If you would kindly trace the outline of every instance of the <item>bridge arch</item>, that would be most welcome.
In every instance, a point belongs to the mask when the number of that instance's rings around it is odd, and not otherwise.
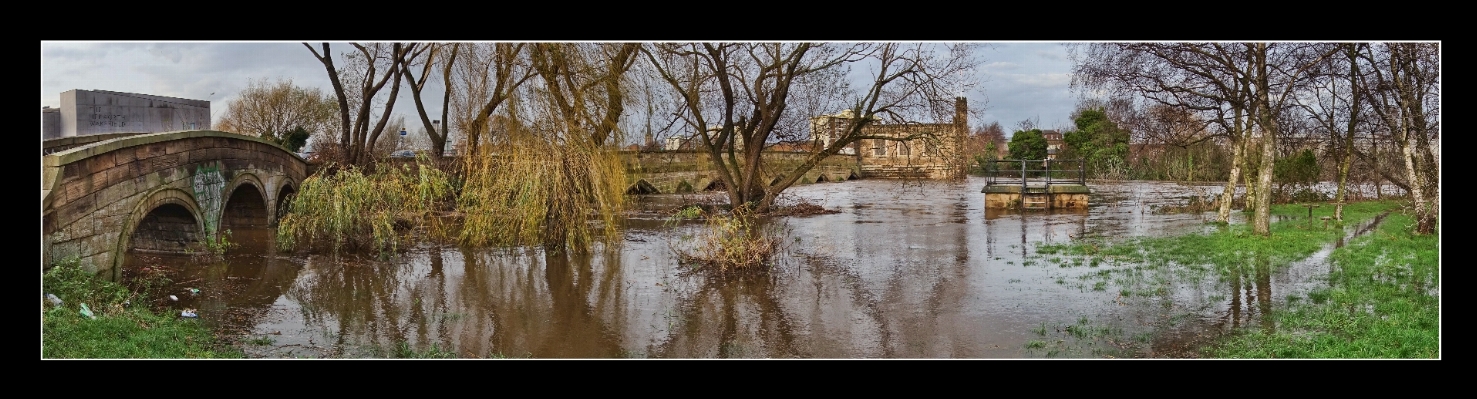
[[[290,208],[292,202],[297,194],[296,183],[289,179],[284,179],[280,186],[273,197],[271,223],[275,226],[287,212]]]
[[[627,194],[659,194],[660,192],[656,187],[644,179],[639,179],[627,189]]]
[[[226,199],[222,204],[219,217],[221,231],[230,229],[253,228],[264,228],[270,225],[272,215],[269,197],[263,183],[254,173],[238,173],[227,186],[221,197]]]
[[[113,252],[112,277],[117,280],[121,272],[126,253],[135,247],[135,236],[142,230],[146,236],[142,237],[143,249],[162,251],[184,251],[190,243],[197,242],[205,236],[204,218],[192,193],[179,188],[163,187],[152,191],[136,204],[129,214],[117,239],[117,247]],[[193,225],[187,230],[181,231],[180,227]]]
[[[705,185],[702,191],[706,192],[719,191],[723,191],[727,190],[726,184],[720,179],[712,179],[709,183]]]

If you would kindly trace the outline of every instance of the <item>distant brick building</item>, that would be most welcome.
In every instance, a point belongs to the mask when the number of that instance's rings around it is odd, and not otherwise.
[[[1060,131],[1054,130],[1042,130],[1042,136],[1047,142],[1047,159],[1054,160],[1064,147],[1063,135]]]
[[[902,138],[916,135],[922,137],[910,140],[864,139],[845,148],[840,154],[853,154],[858,157],[862,177],[889,178],[916,178],[943,179],[963,177],[965,165],[962,152],[963,139],[968,133],[968,111],[966,99],[956,97],[954,120],[948,123],[921,123],[887,124],[874,122],[863,128],[863,135]],[[828,145],[841,134],[854,116],[848,110],[833,116],[829,115],[812,118],[812,136],[823,145]]]

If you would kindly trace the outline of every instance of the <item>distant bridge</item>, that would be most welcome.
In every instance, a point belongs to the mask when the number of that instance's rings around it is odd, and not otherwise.
[[[225,230],[269,226],[275,223],[281,211],[306,176],[307,165],[302,158],[277,145],[260,138],[224,132],[199,130],[155,133],[68,137],[43,142],[42,169],[42,238],[43,268],[56,258],[76,256],[93,272],[119,278],[125,253],[131,250],[185,252]]]
[[[626,166],[628,194],[665,194],[720,190],[726,189],[706,152],[689,150],[644,152],[622,151],[622,161]],[[857,157],[849,155],[832,155],[804,173],[796,184],[845,181],[860,177],[861,169]],[[762,154],[765,168],[761,172],[766,185],[773,184],[783,177],[783,173],[792,170],[811,155],[804,152],[766,152]]]

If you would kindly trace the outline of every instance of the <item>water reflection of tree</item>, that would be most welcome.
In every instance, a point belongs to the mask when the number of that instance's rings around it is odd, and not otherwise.
[[[621,349],[616,332],[607,328],[606,323],[595,315],[596,309],[588,301],[597,284],[594,280],[590,255],[571,255],[567,250],[544,253],[544,279],[547,286],[549,301],[548,327],[553,333],[543,335],[533,347],[535,355],[541,357],[615,357],[621,355]],[[619,272],[619,261],[606,263],[617,265],[614,269],[606,272]],[[602,285],[609,287],[612,282],[607,278]]]
[[[888,243],[880,248],[866,238],[856,241],[854,258],[864,263],[859,268],[848,265],[853,262],[821,252],[791,253],[786,259],[801,264],[794,270],[783,269],[766,276],[723,277],[706,275],[691,276],[700,284],[697,289],[680,292],[675,326],[653,352],[663,357],[828,357],[967,356],[976,330],[954,327],[965,322],[958,308],[970,296],[969,211],[969,203],[946,204],[948,212],[930,213],[928,208],[911,207],[926,216],[907,231],[894,231],[892,235],[870,237]],[[884,277],[880,286],[863,277],[863,272],[875,272]],[[852,335],[874,335],[876,342],[868,342]],[[806,289],[813,290],[813,296],[803,294]],[[965,331],[965,336],[949,335]],[[909,220],[920,218],[916,213]]]
[[[700,287],[689,292],[688,296],[679,299],[679,323],[653,351],[655,357],[711,357],[726,358],[749,357],[810,357],[806,350],[796,346],[793,324],[780,303],[775,277],[760,275],[739,276],[693,276],[701,280]],[[750,317],[758,317],[757,322],[751,322]],[[753,331],[745,331],[745,327],[751,327]]]
[[[312,257],[308,265],[309,273],[287,294],[301,305],[305,326],[322,328],[324,333],[329,336],[336,351],[367,351],[371,354],[382,354],[381,350],[407,341],[401,323],[402,308],[396,302],[402,297],[395,290],[404,277],[403,273],[409,269],[379,262],[327,257]]]
[[[1268,314],[1272,307],[1271,266],[1270,259],[1263,253],[1253,255],[1250,264],[1239,264],[1229,267],[1227,280],[1230,293],[1229,303],[1225,313],[1220,318],[1219,329],[1223,331],[1231,331],[1250,324],[1254,321],[1259,321],[1263,329],[1268,333],[1275,332],[1275,326]]]
[[[453,284],[458,289],[447,310],[437,317],[440,330],[449,331],[442,340],[455,344],[462,356],[613,357],[623,354],[619,339],[624,333],[624,303],[618,281],[622,270],[618,256],[606,256],[597,251],[592,255],[548,254],[539,250],[509,249],[469,250],[463,249],[463,277]]]
[[[133,254],[126,258],[123,268],[131,271],[146,266],[158,268],[164,265],[175,265],[170,285],[158,288],[154,299],[174,308],[196,308],[205,322],[232,335],[246,332],[268,313],[275,302],[298,275],[298,267],[290,260],[256,252],[233,250],[225,258],[202,263],[188,255],[155,255],[142,259]],[[167,295],[175,295],[179,302],[166,300]],[[190,291],[192,289],[200,290],[198,294]]]

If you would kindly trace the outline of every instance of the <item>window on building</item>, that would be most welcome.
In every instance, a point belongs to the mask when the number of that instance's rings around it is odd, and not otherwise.
[[[938,150],[935,141],[931,140],[925,140],[924,156],[938,156]]]
[[[886,141],[881,139],[873,139],[873,146],[874,156],[883,156],[887,155],[886,148]]]
[[[907,142],[898,142],[898,155],[906,157],[906,156],[910,156],[911,152],[909,146]]]

